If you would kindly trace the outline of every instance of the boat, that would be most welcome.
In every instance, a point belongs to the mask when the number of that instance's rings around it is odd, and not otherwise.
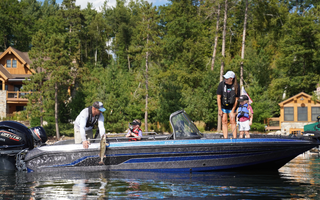
[[[82,144],[74,144],[73,140],[60,141],[51,145],[40,145],[28,151],[17,163],[21,163],[20,168],[29,172],[90,171],[139,171],[172,172],[200,172],[220,170],[259,170],[276,171],[295,157],[315,147],[319,146],[320,142],[320,133],[316,131],[312,131],[304,132],[302,136],[271,136],[263,134],[251,134],[251,138],[232,138],[224,139],[222,134],[203,134],[197,128],[184,110],[180,110],[171,114],[169,119],[172,129],[172,134],[168,135],[164,134],[144,135],[141,140],[131,141],[125,137],[107,137],[108,141],[106,145],[105,157],[103,157],[103,164],[99,164],[100,141],[96,140],[91,141],[91,144],[88,149],[84,149]]]

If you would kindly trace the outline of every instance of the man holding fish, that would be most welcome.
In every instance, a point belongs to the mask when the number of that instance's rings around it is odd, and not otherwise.
[[[83,148],[87,149],[89,147],[90,143],[89,138],[92,139],[93,137],[93,132],[92,130],[94,125],[97,124],[99,129],[100,137],[103,138],[102,136],[105,135],[104,118],[103,114],[101,113],[106,110],[103,106],[103,102],[95,101],[93,105],[82,110],[78,116],[77,117],[74,123],[74,135],[75,143],[81,143],[83,144]]]

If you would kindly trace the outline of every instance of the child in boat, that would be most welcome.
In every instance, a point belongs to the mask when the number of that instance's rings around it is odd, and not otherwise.
[[[240,103],[238,110],[238,114],[237,116],[240,134],[239,138],[243,138],[244,132],[246,138],[250,138],[249,129],[250,131],[250,126],[252,125],[253,115],[253,110],[250,104],[248,104],[248,102],[249,100],[247,95],[241,95],[238,100]]]
[[[127,132],[126,137],[135,137],[130,139],[132,141],[141,140],[142,134],[142,130],[140,129],[141,123],[141,121],[137,119],[134,119],[136,120],[132,120],[134,121],[130,123],[130,125],[128,133]]]

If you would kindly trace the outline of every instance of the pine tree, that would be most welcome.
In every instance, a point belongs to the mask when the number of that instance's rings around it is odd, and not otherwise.
[[[59,128],[59,115],[58,117],[59,102],[64,102],[67,98],[67,88],[71,79],[70,80],[71,59],[68,53],[66,42],[66,36],[61,34],[54,34],[48,38],[43,31],[39,31],[34,37],[33,42],[33,46],[30,57],[34,61],[32,67],[34,69],[38,69],[39,73],[35,73],[30,77],[31,81],[26,81],[26,90],[33,90],[34,92],[28,96],[29,100],[27,108],[27,112],[31,112],[32,117],[42,116],[44,115],[43,111],[48,115],[50,115],[52,109],[54,112],[56,135],[58,141],[60,137]],[[34,103],[40,101],[40,105],[34,105]]]
[[[44,114],[43,110],[44,110],[43,94],[44,92],[43,83],[47,77],[45,71],[44,71],[47,58],[46,47],[45,45],[48,41],[46,35],[43,31],[39,31],[34,37],[32,43],[34,47],[30,50],[29,55],[30,59],[33,61],[31,67],[34,72],[29,79],[25,81],[24,90],[27,91],[33,91],[31,94],[27,95],[28,100],[28,104],[26,107],[26,114],[34,118],[40,117],[40,126],[43,126],[43,118]],[[34,103],[38,101],[40,103]]]
[[[141,9],[142,21],[139,22],[135,31],[137,31],[137,34],[130,49],[130,52],[134,52],[138,53],[137,56],[137,60],[145,62],[145,71],[144,75],[145,81],[145,110],[144,108],[145,114],[144,118],[145,124],[145,131],[148,131],[148,114],[149,106],[148,108],[149,94],[149,69],[151,65],[152,61],[152,57],[157,57],[157,53],[158,55],[160,51],[160,44],[159,19],[156,8],[152,6],[153,5],[145,1]]]

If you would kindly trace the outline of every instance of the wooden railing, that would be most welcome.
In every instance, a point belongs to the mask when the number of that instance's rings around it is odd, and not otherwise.
[[[12,98],[17,99],[26,99],[25,95],[26,97],[26,95],[32,93],[30,92],[13,91],[7,91],[7,99],[11,98],[12,100]]]
[[[268,118],[266,121],[267,126],[264,128],[268,131],[271,131],[278,130],[282,129],[280,127],[280,118]]]

